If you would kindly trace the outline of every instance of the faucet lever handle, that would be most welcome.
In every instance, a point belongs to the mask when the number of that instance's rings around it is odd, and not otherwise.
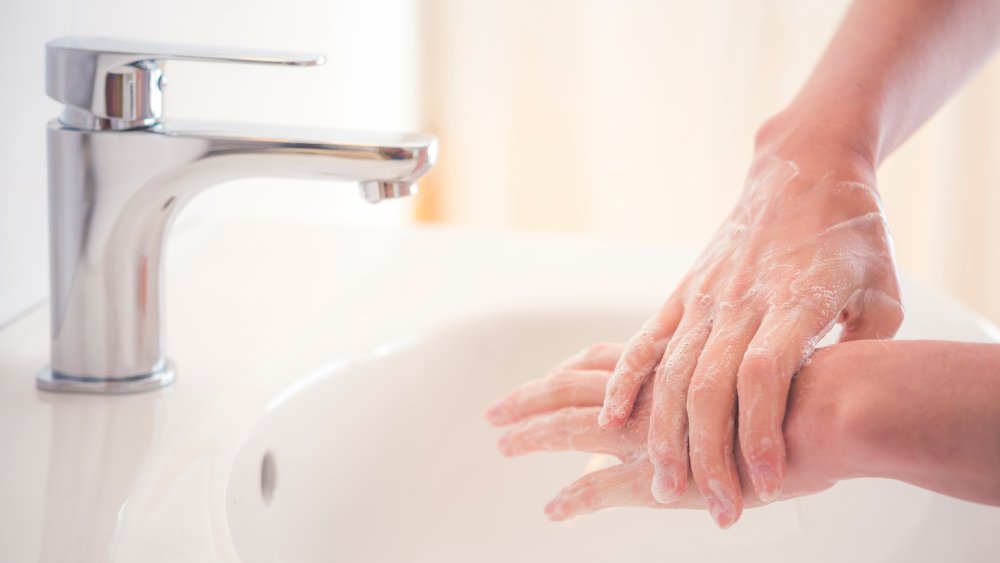
[[[149,127],[155,124],[162,115],[163,62],[167,60],[244,63],[290,66],[316,66],[326,61],[323,55],[316,54],[146,42],[94,37],[71,36],[52,40],[46,44],[46,94],[67,106],[61,119],[67,125],[88,129],[127,129]]]

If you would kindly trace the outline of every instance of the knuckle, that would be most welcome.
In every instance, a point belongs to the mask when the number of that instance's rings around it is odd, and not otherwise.
[[[706,426],[691,434],[689,453],[692,470],[696,473],[714,473],[716,469],[723,466],[725,457],[731,454],[731,448],[725,438],[726,434],[722,433],[721,429]]]
[[[689,412],[696,412],[718,401],[720,393],[719,386],[714,380],[704,377],[692,379],[688,389],[686,407]]]
[[[659,441],[650,443],[649,453],[651,460],[654,464],[662,467],[667,466],[676,466],[680,461],[679,449],[668,441],[664,440]]]
[[[591,478],[584,481],[578,491],[577,497],[579,506],[589,510],[596,509],[599,503],[599,484],[595,478]]]
[[[747,275],[737,275],[730,280],[723,294],[726,301],[730,301],[736,303],[741,303],[757,296],[757,291],[754,290],[756,282],[753,276]]]
[[[657,389],[663,389],[664,391],[668,391],[672,381],[674,378],[671,370],[667,368],[667,361],[665,357],[655,369],[653,375],[653,379]],[[657,391],[658,396],[663,392]]]
[[[783,377],[782,372],[775,358],[771,357],[754,357],[744,361],[740,368],[736,384],[737,392],[742,410],[745,406],[745,414],[749,416],[762,406],[770,405],[773,399],[785,388],[785,394],[790,380],[790,373],[787,378]]]
[[[709,433],[703,431],[694,434],[690,437],[689,458],[693,470],[697,466],[703,468],[708,466],[713,458],[713,448],[712,440]]]
[[[698,304],[700,296],[707,295],[711,296],[715,289],[714,275],[707,274],[700,276],[699,279],[686,286],[684,294],[684,301],[690,304]]]
[[[748,350],[744,357],[739,369],[738,377],[742,380],[748,380],[748,382],[753,382],[765,379],[770,379],[775,377],[779,374],[778,354],[767,350]]]
[[[886,315],[887,319],[885,323],[890,330],[892,334],[900,327],[905,317],[905,310],[901,302],[894,300],[892,304],[888,308]]]
[[[756,432],[745,432],[741,437],[741,442],[740,446],[747,461],[753,464],[771,457],[773,453],[778,446],[777,442],[770,433]]]
[[[674,373],[661,373],[660,383],[653,389],[664,403],[671,404],[671,398],[684,397],[687,391],[687,381],[678,374]]]
[[[696,457],[693,453],[691,457],[691,469],[696,481],[704,481],[709,478],[718,476],[727,472],[724,464],[713,456],[708,456],[703,452]]]
[[[606,389],[606,398],[609,400],[623,400],[631,395],[638,385],[635,383],[635,379],[630,372],[624,371],[616,371],[607,382]]]
[[[627,343],[626,348],[627,353],[647,348],[654,345],[662,339],[663,327],[657,322],[650,321],[645,324],[635,333],[630,338]]]
[[[629,371],[618,374],[610,380],[607,390],[608,398],[623,401],[627,400],[632,401],[639,391],[643,382],[642,378],[634,372]]]
[[[642,363],[637,361],[636,355],[632,354],[627,354],[623,356],[613,372],[613,379],[616,385],[635,382],[645,371],[645,367]]]
[[[681,336],[671,346],[667,351],[659,367],[665,377],[669,378],[687,375],[685,372],[693,361],[695,361],[700,350],[695,350],[696,338],[692,331]]]
[[[902,324],[906,316],[905,308],[901,305],[897,305],[894,311],[893,328],[898,329]]]

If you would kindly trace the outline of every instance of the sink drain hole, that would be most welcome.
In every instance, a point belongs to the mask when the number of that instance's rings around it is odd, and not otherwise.
[[[265,504],[269,504],[273,497],[274,490],[276,483],[276,466],[273,454],[269,451],[264,454],[261,464],[260,477],[261,492],[262,498]]]

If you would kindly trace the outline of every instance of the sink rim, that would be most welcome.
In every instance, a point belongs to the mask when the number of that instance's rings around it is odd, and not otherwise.
[[[59,505],[46,506],[46,488],[71,478],[47,466],[55,451],[66,446],[66,439],[53,446],[53,425],[74,423],[61,437],[73,436],[89,446],[129,444],[128,438],[90,434],[81,422],[99,424],[93,428],[112,428],[111,418],[141,407],[153,412],[153,442],[141,461],[144,473],[126,488],[127,506],[119,502],[84,511],[89,516],[114,509],[115,524],[103,532],[116,534],[100,550],[114,549],[118,558],[146,558],[179,547],[166,530],[184,530],[192,535],[181,548],[195,560],[237,560],[225,516],[225,485],[230,465],[271,400],[321,362],[304,357],[310,345],[329,341],[328,358],[347,358],[361,350],[374,350],[388,338],[421,333],[448,322],[518,305],[527,308],[556,307],[576,303],[658,305],[665,281],[679,278],[695,255],[692,250],[581,239],[570,237],[470,233],[446,228],[369,229],[236,221],[197,225],[172,237],[167,256],[167,349],[180,368],[176,384],[152,394],[100,398],[46,393],[34,389],[34,374],[48,359],[48,306],[38,306],[0,329],[0,385],[0,408],[9,429],[0,432],[0,444],[17,463],[8,467],[0,493],[13,500],[0,516],[0,524],[19,532],[0,542],[0,554],[11,560],[37,559],[59,539],[45,536],[43,522]],[[291,312],[284,317],[274,303],[260,302],[255,312],[280,320],[265,328],[252,325],[227,327],[207,353],[203,348],[219,321],[204,317],[222,310],[238,313],[241,302],[253,302],[255,292],[287,290],[308,282],[312,290],[328,282],[331,294],[312,301],[290,293],[288,299],[316,307],[347,311],[343,317]],[[961,338],[999,341],[997,327],[904,276],[905,290],[957,320]],[[307,343],[276,343],[265,352],[278,357],[210,357],[256,347],[283,334],[304,339]],[[281,273],[260,269],[266,260],[289,265],[299,277],[305,272],[319,280],[281,279]],[[314,254],[303,250],[306,242],[329,251],[328,261],[316,263]],[[621,273],[638,262],[645,274],[623,282]],[[210,500],[193,492],[207,486],[214,492]],[[400,287],[424,298],[410,302]],[[258,280],[239,277],[261,270]],[[351,294],[365,287],[373,294]],[[392,269],[368,274],[379,267]]]

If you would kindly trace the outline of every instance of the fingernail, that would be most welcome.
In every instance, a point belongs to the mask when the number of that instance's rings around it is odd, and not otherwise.
[[[725,529],[731,526],[735,519],[735,510],[732,502],[727,499],[712,496],[707,499],[709,512],[713,519],[720,528]]]
[[[498,448],[502,454],[508,456],[512,455],[510,444],[510,438],[509,434],[502,434],[498,441]]]
[[[555,521],[560,521],[566,518],[564,508],[559,498],[557,498],[549,502],[545,507],[544,512],[549,519]]]
[[[611,421],[609,414],[609,410],[607,406],[604,406],[601,411],[598,418],[598,424],[602,427],[606,427]]]
[[[678,490],[678,481],[676,476],[672,470],[667,468],[655,468],[652,486],[652,493],[655,500],[662,504],[669,504],[674,502],[679,498],[680,494]]]
[[[761,464],[754,467],[751,472],[757,494],[761,501],[767,503],[776,499],[781,491],[781,484],[773,467],[769,464]]]
[[[619,402],[609,399],[605,403],[598,417],[598,424],[602,427],[614,426],[620,424],[625,418],[626,408]]]
[[[506,409],[503,401],[496,401],[487,408],[486,413],[486,417],[488,421],[495,425],[501,425],[506,424],[509,420],[509,411]]]

